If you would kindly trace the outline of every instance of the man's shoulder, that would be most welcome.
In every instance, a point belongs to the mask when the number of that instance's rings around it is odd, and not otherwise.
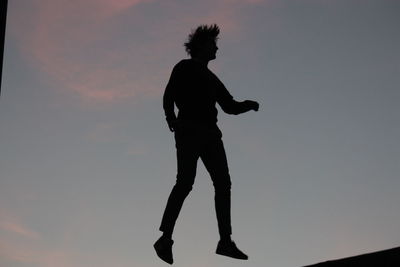
[[[174,66],[173,71],[176,73],[180,73],[184,72],[185,73],[189,71],[190,72],[192,72],[196,66],[193,64],[193,60],[189,59],[182,59]]]
[[[175,68],[185,67],[193,65],[192,60],[190,59],[183,59],[179,61],[175,66]]]

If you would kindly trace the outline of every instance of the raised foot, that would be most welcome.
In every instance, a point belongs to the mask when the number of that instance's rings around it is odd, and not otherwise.
[[[173,241],[174,240],[163,237],[160,237],[154,244],[153,246],[159,258],[168,263],[169,264],[173,264],[173,258],[172,249]]]
[[[236,245],[233,241],[219,241],[216,251],[216,255],[217,254],[230,257],[237,259],[246,260],[248,259],[248,256],[238,249]]]

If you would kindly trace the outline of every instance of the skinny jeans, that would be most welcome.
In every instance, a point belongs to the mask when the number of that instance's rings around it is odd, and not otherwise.
[[[198,159],[201,159],[212,180],[215,193],[215,208],[218,225],[218,230],[221,237],[231,235],[232,231],[231,226],[231,183],[225,150],[222,140],[222,134],[216,124],[206,124],[190,122],[179,122],[175,128],[175,136],[177,159],[177,171],[176,182],[169,196],[161,223],[160,230],[166,233],[172,234],[177,219],[185,199],[192,189],[195,179]]]

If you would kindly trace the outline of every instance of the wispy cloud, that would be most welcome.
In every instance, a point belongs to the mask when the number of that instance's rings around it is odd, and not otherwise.
[[[170,31],[178,25],[186,31],[200,23],[221,23],[225,32],[234,31],[240,28],[241,8],[245,5],[261,4],[262,0],[233,0],[201,1],[189,6],[176,1],[166,3],[154,0],[86,0],[82,1],[72,0],[44,0],[31,2],[18,11],[19,16],[12,16],[13,5],[11,5],[10,27],[12,35],[15,36],[22,52],[30,61],[55,88],[65,88],[87,101],[111,102],[134,97],[139,94],[146,94],[160,91],[167,72],[161,68],[166,53],[165,49],[171,39],[183,41],[182,31]],[[161,18],[160,8],[167,8],[170,16]],[[162,36],[165,31],[176,35]]]
[[[1,258],[11,262],[16,262],[20,263],[29,264],[29,266],[54,267],[77,267],[70,263],[70,257],[65,252],[56,250],[42,250],[38,248],[33,248],[29,246],[21,244],[16,244],[9,242],[0,241],[0,254]]]
[[[0,230],[10,234],[12,234],[29,239],[34,239],[34,240],[42,238],[41,237],[41,235],[37,232],[33,230],[15,216],[1,209],[0,212]]]
[[[32,239],[39,239],[40,237],[39,233],[38,233],[19,223],[11,221],[0,221],[0,229],[7,232],[12,233],[14,233],[27,238]]]
[[[23,223],[15,216],[13,216],[3,210],[0,213],[0,232],[2,236],[2,240],[0,240],[0,258],[7,261],[16,262],[27,264],[33,264],[33,266],[54,267],[69,267],[73,265],[66,264],[65,255],[63,252],[54,250],[48,251],[40,248],[43,240],[42,236],[37,232],[33,230],[24,223]]]
[[[128,0],[110,1],[102,0],[98,1],[92,0],[80,1],[58,0],[53,1],[45,0],[33,5],[29,10],[24,10],[26,16],[21,20],[15,17],[11,21],[11,29],[19,41],[20,47],[24,54],[31,60],[32,64],[51,79],[54,85],[64,87],[88,100],[103,101],[112,101],[116,99],[134,96],[139,91],[134,89],[131,71],[127,66],[127,61],[123,54],[129,52],[110,47],[113,38],[112,33],[107,24],[112,17],[128,9],[148,1],[144,0]]]

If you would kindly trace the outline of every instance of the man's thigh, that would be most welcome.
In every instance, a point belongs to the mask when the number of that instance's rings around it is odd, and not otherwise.
[[[197,146],[195,141],[189,138],[181,138],[177,137],[176,140],[176,144],[177,166],[177,181],[192,184],[196,175],[197,163],[199,156],[198,146]]]
[[[200,156],[202,160],[214,183],[223,183],[225,184],[230,182],[229,170],[225,151],[223,143],[221,139],[215,139],[205,145],[204,146],[201,151]]]

